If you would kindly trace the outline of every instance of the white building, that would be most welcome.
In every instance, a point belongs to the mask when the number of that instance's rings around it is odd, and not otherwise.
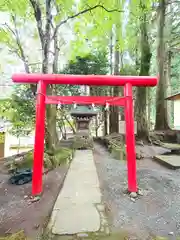
[[[166,100],[170,100],[174,102],[174,117],[173,115],[174,121],[174,129],[180,130],[180,93],[173,95],[168,97],[167,99],[166,97]]]
[[[11,156],[22,152],[28,151],[32,149],[33,149],[34,139],[34,133],[33,133],[28,136],[23,136],[18,138],[10,134],[9,131],[11,124],[0,120],[0,158],[5,157]]]

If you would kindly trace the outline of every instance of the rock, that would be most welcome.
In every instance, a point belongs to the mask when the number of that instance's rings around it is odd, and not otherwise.
[[[131,198],[137,198],[138,194],[135,192],[131,192],[130,195]]]
[[[26,195],[25,194],[24,199],[27,199],[29,197]]]
[[[79,233],[78,232],[77,237],[84,238],[84,237],[88,237],[88,234],[86,233]]]
[[[105,227],[103,226],[101,226],[100,230],[101,232],[105,232]]]
[[[24,156],[20,156],[20,157],[15,158],[15,163],[23,162],[24,160]]]
[[[143,190],[139,189],[138,191],[138,195],[143,196],[144,194]]]
[[[154,140],[151,142],[155,145],[160,146],[161,145],[161,141],[159,140]]]
[[[104,218],[101,219],[101,224],[104,225],[108,224],[107,223],[107,220]]]
[[[136,144],[142,146],[144,146],[144,144],[142,140],[138,140],[140,141],[136,141]]]
[[[40,196],[37,196],[31,199],[32,204],[34,202],[40,201],[39,200],[42,198]]]
[[[143,156],[142,152],[137,152],[136,155],[136,159],[139,160],[143,159],[144,158],[144,154]]]
[[[135,202],[135,198],[130,197],[132,198],[129,199],[133,202]]]
[[[38,229],[40,226],[40,224],[35,224],[34,227],[36,229]]]
[[[103,204],[99,204],[98,206],[97,204],[97,209],[100,211],[105,211],[105,208]]]
[[[110,230],[108,226],[105,228],[105,232],[108,236],[110,234]]]

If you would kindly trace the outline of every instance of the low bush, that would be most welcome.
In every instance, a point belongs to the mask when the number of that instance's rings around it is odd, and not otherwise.
[[[53,169],[53,168],[65,163],[69,162],[72,158],[73,152],[73,150],[68,148],[58,148],[54,153],[54,154],[49,155],[46,151],[44,154],[44,167],[47,169]],[[33,166],[33,152],[31,151],[26,154],[21,161],[15,161],[10,165],[10,169],[17,169],[32,168]]]

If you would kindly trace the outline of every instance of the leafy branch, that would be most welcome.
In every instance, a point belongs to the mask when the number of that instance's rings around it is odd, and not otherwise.
[[[98,8],[101,8],[107,12],[111,13],[116,12],[124,12],[123,10],[115,9],[108,9],[102,5],[98,4],[92,7],[90,7],[79,12],[74,14],[75,15],[69,16],[64,20],[60,21],[59,25],[58,23],[57,26],[55,28],[54,33],[52,38],[52,40],[57,33],[59,28],[59,27],[68,22],[68,21],[73,19],[88,12],[89,12]]]
[[[12,44],[8,44],[11,46],[9,47],[13,49],[13,52],[17,54],[18,56],[23,62],[25,70],[28,73],[30,73],[30,71],[26,55],[25,54],[24,49],[23,49],[19,34],[17,25],[16,20],[16,16],[12,14],[11,13],[11,18],[14,25],[14,31],[6,22],[4,25],[6,29],[10,32],[11,32],[15,39],[16,45],[17,43],[17,48],[13,47],[12,46]]]

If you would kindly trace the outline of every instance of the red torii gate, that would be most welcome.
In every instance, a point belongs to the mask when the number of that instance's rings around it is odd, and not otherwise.
[[[45,108],[46,104],[59,104],[57,103],[66,104],[89,104],[106,105],[106,104],[119,106],[123,106],[125,110],[126,132],[126,143],[127,161],[128,183],[128,192],[137,192],[136,165],[135,140],[134,131],[133,95],[132,90],[133,86],[141,87],[145,87],[150,86],[152,87],[157,85],[157,77],[141,76],[120,76],[98,75],[70,75],[48,74],[14,74],[12,77],[13,82],[19,83],[32,84],[38,84],[37,92],[36,109],[36,120],[35,133],[34,154],[33,171],[32,186],[32,195],[38,195],[42,193],[42,176],[44,148],[45,124]],[[124,97],[93,96],[46,96],[46,86],[49,84],[63,84],[78,85],[101,86],[124,86]]]

